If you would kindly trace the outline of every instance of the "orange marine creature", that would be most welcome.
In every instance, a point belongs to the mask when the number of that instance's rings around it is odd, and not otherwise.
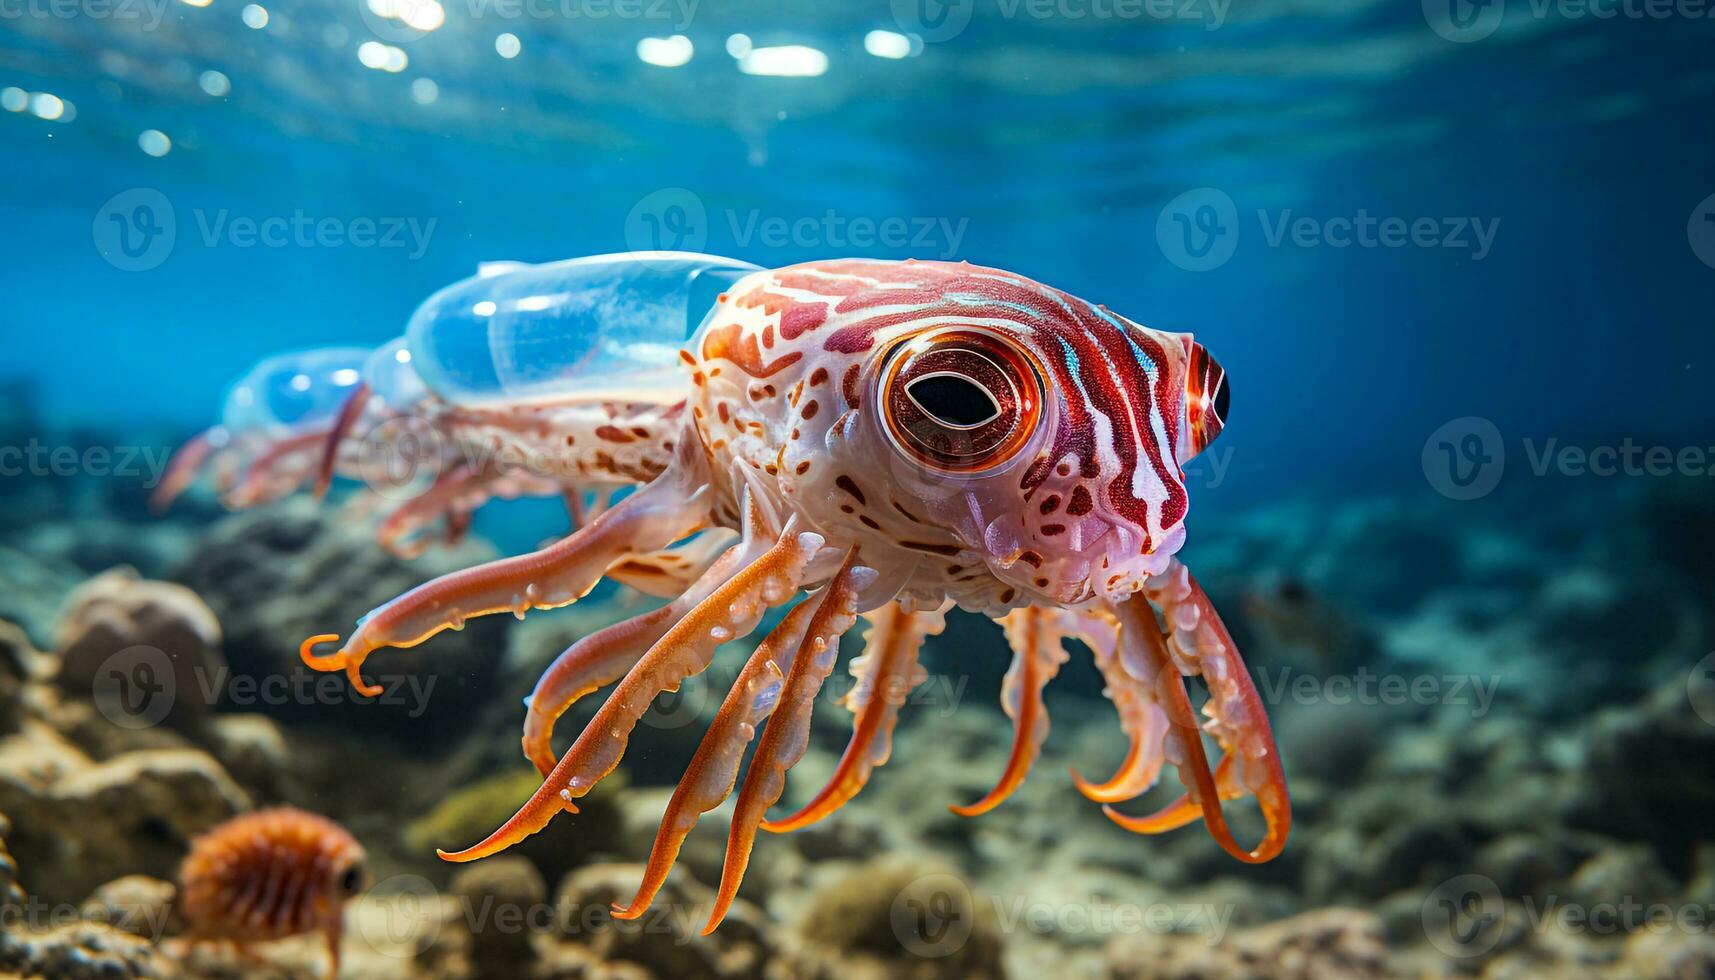
[[[290,807],[275,807],[237,816],[196,837],[181,866],[177,910],[188,926],[185,938],[191,942],[231,942],[247,953],[250,945],[318,931],[326,937],[329,956],[328,978],[337,977],[345,904],[368,886],[365,850],[346,830],[329,819]]]
[[[545,670],[527,704],[522,750],[544,776],[539,790],[489,838],[441,857],[462,863],[502,851],[568,812],[617,766],[650,703],[710,666],[718,647],[754,632],[771,608],[793,606],[753,649],[667,807],[637,895],[614,914],[634,919],[656,896],[694,823],[738,790],[711,931],[730,907],[759,830],[786,832],[820,820],[853,798],[888,756],[903,695],[925,679],[918,652],[954,607],[1001,621],[1013,653],[1002,702],[1014,728],[1011,751],[992,792],[954,811],[972,817],[996,807],[1022,783],[1049,731],[1042,693],[1066,659],[1069,638],[1091,648],[1130,745],[1122,768],[1105,782],[1073,779],[1123,829],[1156,834],[1202,820],[1221,848],[1242,862],[1267,862],[1283,850],[1290,826],[1290,802],[1271,728],[1244,661],[1204,590],[1180,559],[1190,502],[1183,467],[1223,431],[1230,396],[1224,369],[1190,334],[1156,330],[1015,273],[963,263],[834,260],[770,270],[708,255],[651,252],[489,268],[432,296],[413,317],[403,342],[425,393],[413,407],[442,438],[421,455],[502,481],[521,472],[576,494],[635,487],[555,544],[432,580],[368,613],[349,636],[315,635],[300,650],[311,669],[345,672],[360,692],[379,692],[361,676],[366,657],[388,647],[413,647],[476,616],[566,607],[608,577],[672,601],[579,639]],[[867,620],[866,652],[851,663],[854,732],[829,784],[796,814],[766,818],[807,745],[812,704],[835,665],[841,635]],[[575,701],[611,684],[614,691],[562,755],[551,748],[555,723]],[[1147,792],[1171,764],[1187,792],[1157,813],[1134,817],[1115,808]],[[1255,798],[1267,827],[1254,847],[1235,840],[1222,802]],[[345,476],[338,424],[323,455]],[[1209,692],[1198,706],[1187,687],[1194,678]]]

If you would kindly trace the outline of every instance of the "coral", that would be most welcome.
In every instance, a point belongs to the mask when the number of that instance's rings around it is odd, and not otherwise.
[[[176,888],[171,882],[143,875],[129,875],[101,885],[82,904],[80,913],[85,922],[104,922],[120,930],[156,943],[177,931],[178,924],[172,916]]]
[[[1689,695],[1686,680],[1670,683],[1641,704],[1607,709],[1596,717],[1587,736],[1587,779],[1581,783],[1579,798],[1571,818],[1576,825],[1630,839],[1652,841],[1671,866],[1688,866],[1695,843],[1707,840],[1711,814],[1715,812],[1715,723],[1700,716],[1696,708],[1715,703],[1715,691],[1699,687],[1694,699]],[[1706,679],[1694,678],[1692,684],[1708,684]]]
[[[418,854],[432,854],[435,848],[457,846],[481,839],[507,818],[541,785],[541,778],[534,770],[515,767],[455,788],[436,805],[406,827],[404,838],[407,849]],[[544,877],[556,876],[597,854],[619,851],[620,819],[617,802],[625,795],[623,778],[610,779],[579,802],[580,813],[559,817],[541,832],[523,841],[507,853],[530,860]]]
[[[222,764],[235,781],[258,803],[278,801],[301,795],[296,776],[299,761],[288,746],[287,735],[274,720],[260,714],[222,714],[210,718],[197,733],[199,743]]]
[[[1111,980],[1346,980],[1379,980],[1396,975],[1389,967],[1387,950],[1382,941],[1380,923],[1366,911],[1334,907],[1312,912],[1210,941],[1206,936],[1154,935],[1117,941],[1107,953]]]
[[[50,666],[45,655],[35,649],[27,634],[15,624],[0,620],[0,735],[12,734],[20,730],[26,717],[32,714],[39,714],[43,706],[32,695],[31,684],[43,675]]]
[[[176,967],[152,944],[130,933],[101,923],[76,922],[44,931],[25,934],[8,934],[0,942],[0,971],[65,980],[165,980],[180,976]]]
[[[55,647],[59,654],[58,685],[69,693],[94,698],[104,712],[133,716],[115,720],[121,725],[170,723],[182,728],[191,727],[214,707],[208,693],[223,675],[220,625],[207,605],[192,591],[177,584],[142,580],[128,567],[105,572],[73,590],[55,630]]]
[[[502,856],[459,869],[449,884],[444,920],[433,941],[419,953],[418,962],[435,974],[522,977],[530,975],[537,961],[536,936],[545,933],[548,892],[546,882],[529,861],[514,856]]]
[[[191,837],[250,806],[248,797],[209,755],[192,749],[129,752],[97,763],[44,727],[32,727],[24,733],[0,741],[0,809],[14,820],[13,844],[28,855],[31,892],[50,901],[75,902],[101,884],[126,874],[140,873],[170,879]]]
[[[641,864],[603,863],[584,866],[566,876],[557,890],[554,904],[558,917],[558,951],[551,950],[545,955],[549,962],[592,958],[605,963],[623,962],[637,965],[645,976],[669,980],[683,976],[745,980],[761,978],[774,952],[772,939],[756,908],[740,899],[718,931],[707,938],[698,934],[713,899],[710,890],[681,874],[671,877],[647,913],[635,921],[615,921],[611,916],[611,904],[630,900],[644,871]]]
[[[917,979],[1003,976],[1001,935],[987,908],[976,900],[969,885],[959,875],[926,862],[897,854],[859,866],[815,891],[797,927],[807,946],[805,958],[816,965],[815,976],[904,977]]]
[[[19,869],[17,864],[7,848],[6,839],[11,833],[11,822],[4,814],[0,812],[0,913],[12,913],[25,900],[26,895],[18,880]]]

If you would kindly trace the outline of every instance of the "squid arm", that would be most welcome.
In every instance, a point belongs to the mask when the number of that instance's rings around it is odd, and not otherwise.
[[[1007,639],[1014,652],[1012,664],[1003,681],[1002,696],[1003,709],[1014,725],[1014,738],[1003,773],[996,785],[983,798],[969,805],[948,807],[956,815],[972,817],[988,812],[1003,801],[1022,784],[1049,731],[1049,720],[1041,692],[1068,658],[1062,641],[1072,633],[1062,622],[1062,609],[1026,606],[1008,612],[1001,620]]]
[[[495,854],[541,829],[559,811],[578,812],[574,800],[585,795],[619,764],[633,730],[658,693],[677,690],[685,679],[707,668],[717,647],[754,629],[768,607],[784,603],[797,593],[805,568],[825,541],[820,534],[799,530],[796,517],[789,519],[772,547],[761,557],[723,583],[664,634],[628,672],[536,792],[508,821],[483,841],[458,852],[438,851],[444,860],[462,863]],[[745,526],[747,539],[766,532],[765,519],[747,494]]]
[[[911,691],[928,676],[917,660],[924,639],[941,632],[945,624],[944,610],[908,611],[895,601],[863,616],[870,621],[865,653],[854,660],[849,669],[858,681],[843,701],[854,714],[854,732],[827,785],[801,810],[780,820],[764,820],[760,826],[771,832],[788,832],[821,820],[849,801],[862,789],[874,768],[885,763],[891,752],[891,738],[900,708]]]
[[[1187,789],[1185,796],[1157,813],[1142,817],[1125,816],[1106,804],[1103,811],[1119,825],[1135,832],[1154,833],[1184,825],[1200,815],[1218,844],[1238,861],[1261,864],[1277,856],[1284,847],[1291,823],[1290,804],[1278,752],[1262,703],[1229,634],[1201,587],[1181,563],[1174,562],[1167,571],[1146,583],[1145,596],[1161,609],[1169,633],[1164,637],[1149,603],[1137,598],[1112,606],[1127,653],[1153,669],[1155,693],[1171,724],[1162,744],[1167,760],[1175,764]],[[1221,800],[1254,794],[1267,824],[1264,838],[1253,848],[1246,850],[1233,837],[1222,809]],[[1199,727],[1183,678],[1201,674],[1211,694],[1203,708],[1209,722]],[[1216,772],[1211,773],[1201,736],[1207,729],[1225,754]]]
[[[633,919],[643,914],[663,885],[684,841],[703,814],[720,805],[733,790],[744,751],[765,719],[770,719],[783,700],[788,675],[806,676],[797,667],[798,659],[833,658],[840,636],[855,622],[857,593],[877,573],[854,564],[854,553],[849,553],[837,576],[817,595],[799,604],[759,645],[738,676],[665,809],[638,891],[629,904],[613,906],[615,919]],[[729,885],[735,892],[756,830],[753,823]],[[763,751],[773,752],[780,739],[759,747],[752,771],[772,764]],[[781,719],[782,728],[796,723],[808,727],[809,713],[801,710]],[[729,877],[723,867],[723,887]],[[754,805],[748,809],[760,818]]]
[[[626,555],[660,549],[704,526],[709,521],[706,465],[698,440],[687,438],[673,467],[569,536],[536,552],[498,560],[436,578],[373,610],[359,621],[357,630],[331,655],[317,656],[312,649],[321,643],[339,641],[337,633],[308,637],[299,649],[302,662],[318,671],[344,671],[355,688],[369,697],[380,693],[380,687],[363,682],[360,667],[371,652],[386,647],[412,647],[447,629],[459,629],[468,618],[510,611],[521,617],[531,609],[551,609],[571,604],[589,592],[609,566]]]

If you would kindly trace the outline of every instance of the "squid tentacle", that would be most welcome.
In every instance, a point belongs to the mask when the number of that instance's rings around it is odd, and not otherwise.
[[[759,644],[735,681],[666,807],[637,893],[628,905],[613,904],[614,918],[633,919],[643,915],[664,883],[685,840],[702,815],[720,805],[732,792],[746,747],[780,703],[787,677],[800,655],[809,657],[837,646],[838,639],[856,620],[856,592],[877,573],[854,565],[851,552],[837,577],[817,595],[801,603]]]
[[[659,639],[725,581],[763,556],[767,540],[754,536],[726,549],[673,603],[592,633],[568,647],[541,676],[528,700],[523,739],[524,753],[546,777],[556,764],[551,747],[554,724],[577,700],[623,677]],[[704,536],[721,543],[727,537],[706,532]]]
[[[624,557],[606,571],[606,577],[646,595],[670,599],[682,595],[697,584],[726,551],[734,539],[732,534],[724,529],[708,529],[682,544],[655,552]]]
[[[1087,780],[1074,769],[1071,774],[1075,785],[1090,800],[1100,803],[1122,802],[1137,797],[1155,785],[1166,759],[1160,750],[1169,723],[1148,682],[1153,674],[1132,674],[1122,653],[1117,623],[1105,614],[1068,613],[1077,620],[1076,634],[1092,651],[1097,666],[1106,681],[1104,693],[1113,703],[1118,713],[1122,730],[1128,737],[1130,747],[1124,760],[1111,778],[1099,784]]]
[[[604,571],[623,555],[659,549],[708,523],[706,465],[699,446],[681,451],[677,464],[576,532],[536,552],[498,560],[445,575],[413,589],[367,614],[336,653],[319,657],[312,652],[315,645],[340,639],[336,633],[309,637],[300,647],[301,660],[319,672],[345,671],[354,687],[369,697],[380,693],[380,687],[364,683],[360,667],[371,652],[386,647],[413,647],[444,630],[461,628],[467,619],[506,611],[522,617],[528,610],[558,608],[579,600],[599,581]]]
[[[874,768],[885,763],[891,752],[891,738],[900,708],[911,690],[928,678],[917,657],[925,638],[941,633],[945,623],[944,609],[929,611],[908,611],[895,602],[863,615],[872,624],[866,635],[866,652],[851,663],[850,670],[858,682],[843,701],[855,716],[853,734],[827,785],[800,811],[783,819],[762,821],[762,829],[778,833],[795,830],[820,820],[841,807],[862,789]]]
[[[341,447],[370,401],[373,390],[367,382],[358,382],[341,406],[323,445],[319,461],[313,493],[316,500],[323,499],[328,491],[335,473]]]
[[[687,678],[706,669],[719,645],[753,630],[768,607],[784,603],[797,593],[806,566],[825,541],[820,534],[798,530],[796,516],[788,520],[772,549],[724,583],[660,638],[626,675],[532,797],[506,823],[481,842],[458,852],[437,851],[444,860],[464,862],[495,854],[541,829],[560,810],[578,812],[574,800],[584,795],[617,766],[629,742],[630,733],[659,693],[674,690]],[[766,533],[759,508],[746,500],[746,537]]]
[[[1068,658],[1062,642],[1070,633],[1062,624],[1061,610],[1026,605],[1011,611],[1001,619],[1007,638],[1014,652],[1013,662],[1004,678],[1002,692],[1003,709],[1014,724],[1014,740],[1001,778],[986,795],[974,803],[963,806],[949,806],[950,811],[960,816],[972,817],[988,812],[1005,800],[1023,783],[1049,732],[1049,722],[1042,692]]]
[[[840,638],[855,622],[859,595],[880,575],[875,570],[855,565],[855,548],[826,590],[787,673],[775,707],[762,734],[735,803],[717,896],[702,935],[711,934],[729,911],[745,874],[756,836],[768,810],[784,793],[786,774],[807,752],[815,698],[837,662]]]
[[[459,499],[475,491],[486,479],[484,473],[458,462],[438,474],[430,487],[393,510],[382,522],[377,532],[378,543],[389,553],[402,558],[416,558],[428,548],[428,542],[417,537],[424,527],[443,515],[447,516],[449,535],[452,531]]]
[[[327,430],[318,429],[285,437],[273,442],[252,460],[235,487],[227,495],[227,505],[236,508],[244,508],[271,501],[298,488],[313,470],[315,458],[319,458],[319,450],[327,437]]]
[[[183,444],[175,451],[161,480],[151,493],[148,504],[154,513],[165,513],[172,504],[194,481],[216,451],[226,439],[225,429],[219,425],[197,434]]]
[[[1122,643],[1137,644],[1157,669],[1156,686],[1172,727],[1164,742],[1188,789],[1185,798],[1150,816],[1128,817],[1106,804],[1103,811],[1121,827],[1149,834],[1183,825],[1191,812],[1199,811],[1213,838],[1233,857],[1248,864],[1271,861],[1284,847],[1291,823],[1290,804],[1278,752],[1261,701],[1229,634],[1201,587],[1181,563],[1176,562],[1146,584],[1145,595],[1162,609],[1169,632],[1164,638],[1149,605],[1136,599],[1113,607],[1120,619]],[[1248,851],[1235,841],[1221,807],[1222,799],[1247,794],[1255,795],[1268,828],[1258,845]],[[1211,694],[1203,709],[1210,721],[1199,728],[1183,678],[1201,674]],[[1211,773],[1200,735],[1206,727],[1224,752],[1219,775]]]
[[[584,636],[561,653],[539,679],[533,692],[526,700],[527,712],[522,739],[523,751],[544,778],[551,774],[557,762],[550,747],[555,723],[577,700],[625,676],[635,665],[688,610],[676,602],[642,614]]]

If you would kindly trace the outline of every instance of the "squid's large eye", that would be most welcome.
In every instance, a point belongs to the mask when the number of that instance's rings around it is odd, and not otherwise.
[[[1190,455],[1194,456],[1214,441],[1224,427],[1230,401],[1230,393],[1224,370],[1201,344],[1192,342],[1186,385],[1186,414],[1190,435]]]
[[[1039,418],[1042,398],[1040,376],[1027,355],[1011,341],[982,331],[951,328],[924,333],[901,343],[888,353],[880,383],[882,414],[890,439],[903,451],[920,462],[944,471],[973,472],[990,468],[1013,458],[1028,440]]]

